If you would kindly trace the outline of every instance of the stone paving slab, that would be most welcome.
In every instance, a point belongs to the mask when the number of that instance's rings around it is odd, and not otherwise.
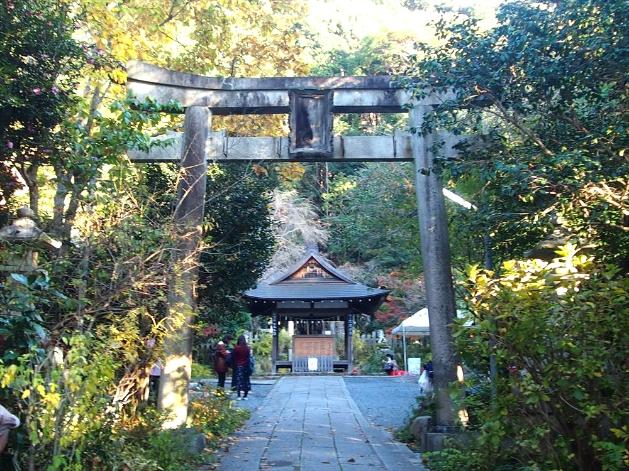
[[[257,471],[262,470],[295,471],[423,471],[420,457],[404,445],[394,441],[391,435],[385,430],[369,423],[351,397],[342,378],[337,376],[294,376],[281,378],[267,396],[243,429],[237,433],[238,441],[221,460],[220,471]]]

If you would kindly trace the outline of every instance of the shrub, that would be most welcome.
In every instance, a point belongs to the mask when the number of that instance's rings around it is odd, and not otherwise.
[[[469,273],[469,302],[477,324],[472,328],[459,328],[456,334],[460,349],[467,363],[481,372],[488,371],[487,359],[492,352],[498,363],[497,394],[493,401],[489,395],[472,394],[467,400],[474,408],[474,414],[480,433],[479,442],[488,470],[511,463],[518,469],[545,469],[616,470],[628,465],[627,445],[628,429],[626,361],[629,342],[629,280],[621,276],[616,268],[599,265],[569,244],[558,252],[559,257],[551,262],[536,260],[504,262],[501,275],[472,268]],[[470,388],[486,386],[484,373],[470,379]],[[442,455],[434,455],[434,462],[440,461]],[[451,460],[457,453],[448,452]],[[490,350],[490,338],[495,346]]]
[[[159,411],[152,408],[148,408],[130,418],[106,424],[97,431],[86,438],[90,446],[84,451],[79,469],[108,470],[130,470],[151,471],[156,470],[181,471],[189,469],[195,464],[201,461],[201,457],[190,452],[188,446],[188,433],[185,429],[162,430],[161,426],[166,417]]]
[[[186,437],[181,430],[164,430],[157,433],[149,435],[146,448],[142,454],[147,458],[154,460],[160,468],[165,471],[182,471],[191,469],[189,465],[198,461],[198,457],[191,454],[188,449]]]
[[[250,417],[250,412],[245,409],[237,409],[232,406],[232,402],[229,397],[224,391],[217,389],[208,396],[202,399],[198,399],[191,402],[190,426],[205,434],[206,437],[212,445],[222,438],[229,435],[242,426],[246,420]]]
[[[423,459],[425,463],[431,471],[449,471],[453,470],[462,471],[485,471],[484,463],[479,463],[478,457],[472,450],[468,449],[463,450],[451,447],[438,452],[423,453]]]
[[[385,356],[383,352],[379,346],[366,343],[361,341],[357,349],[355,357],[360,369],[361,373],[366,374],[379,374],[383,373],[383,367]]]
[[[215,375],[211,365],[201,364],[202,363],[192,362],[192,371],[191,375],[193,379],[201,379],[214,377]]]

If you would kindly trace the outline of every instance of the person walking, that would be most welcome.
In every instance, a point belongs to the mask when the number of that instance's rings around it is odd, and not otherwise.
[[[233,351],[232,356],[233,357],[234,379],[236,385],[237,397],[238,400],[246,400],[251,387],[250,380],[250,376],[251,372],[250,367],[251,350],[246,341],[244,335],[238,336],[237,344]],[[244,395],[241,397],[241,392]]]
[[[225,385],[226,375],[229,367],[228,358],[231,354],[228,348],[231,338],[230,336],[225,336],[222,341],[219,341],[215,349],[213,366],[218,378],[218,388],[224,389]]]

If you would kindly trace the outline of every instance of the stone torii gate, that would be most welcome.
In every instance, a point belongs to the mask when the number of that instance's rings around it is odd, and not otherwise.
[[[410,113],[410,127],[420,131],[427,114],[446,99],[446,95],[428,94],[423,99],[416,99],[392,78],[384,76],[356,77],[226,78],[216,78],[172,71],[141,62],[135,62],[128,65],[128,90],[140,99],[151,97],[161,103],[176,99],[185,109],[184,133],[167,136],[175,140],[175,147],[153,149],[149,153],[129,152],[131,160],[137,162],[180,162],[181,174],[174,220],[178,230],[178,239],[169,282],[169,318],[191,320],[195,310],[196,253],[201,237],[207,161],[239,160],[244,161],[415,161],[416,187],[422,253],[430,327],[437,409],[436,416],[437,426],[448,427],[456,424],[457,412],[448,392],[448,384],[456,379],[457,356],[454,348],[450,327],[455,315],[455,306],[445,205],[439,173],[435,171],[433,146],[439,141],[443,143],[445,157],[452,157],[456,152],[452,146],[457,142],[455,136],[397,132],[389,136],[333,136],[333,113]],[[186,421],[191,363],[191,331],[187,323],[174,325],[177,333],[167,340],[164,346],[166,356],[158,401],[161,408],[174,414],[169,426],[179,426]],[[290,137],[233,137],[211,131],[211,115],[234,115],[239,114],[289,114]]]

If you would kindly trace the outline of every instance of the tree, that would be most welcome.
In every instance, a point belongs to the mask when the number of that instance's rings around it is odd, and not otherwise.
[[[266,268],[275,246],[275,241],[269,209],[271,202],[271,192],[274,181],[273,177],[266,175],[258,175],[250,169],[237,162],[229,164],[215,165],[210,171],[208,176],[205,224],[207,229],[204,235],[206,247],[202,252],[200,259],[199,292],[202,308],[200,319],[222,325],[224,330],[235,334],[236,330],[247,326],[233,321],[238,319],[243,309],[239,296],[241,292],[253,286]]]
[[[328,239],[328,231],[319,218],[316,209],[309,200],[301,198],[296,191],[284,191],[277,189],[273,192],[270,208],[270,216],[274,223],[273,227],[276,244],[276,250],[265,271],[264,278],[269,279],[278,273],[288,268],[302,257],[306,249],[318,248],[324,245]]]
[[[4,178],[9,184],[3,187],[3,196],[7,201],[16,185],[15,175],[19,175],[28,187],[31,207],[35,212],[39,213],[39,187],[37,176],[40,167],[67,156],[67,140],[60,137],[63,133],[60,128],[77,102],[74,91],[87,64],[89,47],[72,38],[75,20],[69,1],[30,0],[22,2],[4,1],[0,6],[0,71],[2,78],[0,88],[0,152]]]
[[[454,89],[455,96],[441,107],[427,126],[447,129],[460,133],[485,136],[481,142],[468,141],[461,161],[445,163],[455,183],[471,173],[479,179],[476,192],[467,195],[481,208],[481,216],[469,229],[478,231],[489,227],[495,253],[500,259],[522,253],[558,229],[557,237],[581,237],[597,246],[599,255],[619,263],[627,263],[627,232],[622,209],[617,203],[625,190],[628,170],[626,119],[627,21],[627,5],[620,1],[572,0],[568,1],[510,2],[501,7],[497,15],[498,26],[486,32],[479,31],[478,20],[463,14],[436,22],[441,45],[433,47],[426,46],[409,72],[416,75],[411,87],[416,91]],[[583,194],[589,186],[606,189],[597,196]]]
[[[198,287],[199,313],[197,321],[201,325],[212,324],[218,326],[222,334],[229,332],[233,334],[248,326],[248,316],[243,314],[243,307],[239,297],[241,292],[253,286],[266,268],[275,246],[275,240],[269,208],[271,201],[271,191],[277,180],[272,174],[256,172],[253,166],[237,162],[210,165],[208,172],[202,247],[199,256],[199,283]],[[175,201],[175,192],[177,175],[175,166],[162,164],[148,164],[142,173],[144,185],[152,190],[148,194],[150,198],[149,220],[168,221]]]
[[[495,273],[481,273],[475,268],[471,269],[468,300],[476,325],[459,331],[460,351],[473,371],[467,404],[481,431],[480,442],[463,450],[450,449],[433,456],[432,468],[492,469],[500,467],[552,469],[618,469],[626,464],[626,431],[619,426],[627,420],[614,403],[625,394],[620,371],[626,343],[621,319],[627,290],[623,274],[627,269],[628,242],[626,197],[628,185],[626,86],[627,11],[623,1],[572,0],[568,1],[508,2],[499,9],[497,26],[483,33],[475,19],[465,14],[444,17],[437,23],[440,45],[424,48],[410,72],[417,77],[409,81],[409,88],[420,97],[426,92],[449,92],[450,96],[425,124],[423,131],[444,129],[464,135],[460,160],[439,162],[442,172],[479,206],[479,218],[466,220],[467,230],[491,237],[493,255],[502,260],[531,256],[532,260],[504,262]],[[493,395],[488,394],[487,358],[491,355],[498,365],[498,373],[493,380]],[[586,247],[583,253],[568,243],[557,255],[553,253],[569,239]]]
[[[388,164],[370,164],[359,172],[356,178],[337,179],[334,184],[332,190],[327,196],[329,207],[328,221],[331,226],[331,237],[329,243],[330,254],[337,258],[339,262],[368,263],[374,271],[391,270],[404,266],[408,270],[412,265],[417,275],[421,261],[414,186],[412,178],[412,168],[405,164],[394,163]]]

